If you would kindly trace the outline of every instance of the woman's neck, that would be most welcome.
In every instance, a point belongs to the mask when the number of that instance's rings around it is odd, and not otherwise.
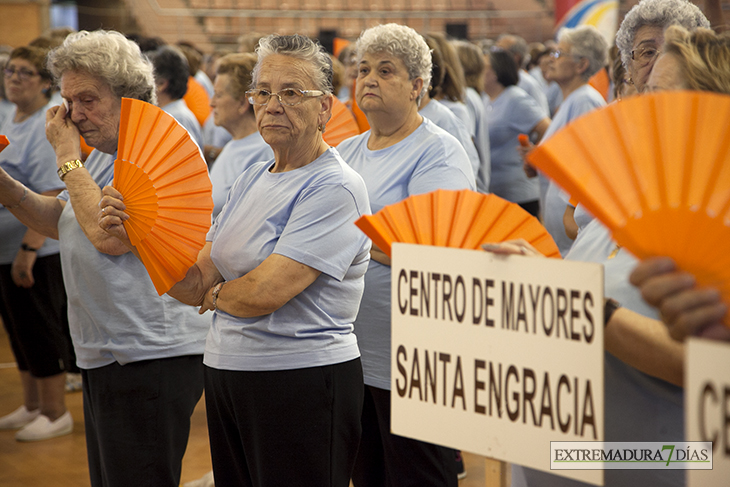
[[[489,96],[491,100],[494,100],[500,96],[506,89],[504,86],[498,83],[494,83],[496,84],[486,87],[485,88],[485,93]]]
[[[378,114],[369,113],[368,118],[371,128],[370,134],[367,145],[368,149],[373,150],[380,150],[391,146],[399,142],[404,139],[418,128],[423,121],[423,118],[418,112],[415,102],[409,110],[404,113],[402,117],[395,117],[390,113],[379,112]]]
[[[252,134],[257,131],[257,127],[255,117],[247,112],[244,116],[229,125],[224,127],[227,131],[231,133],[233,140],[240,140]]]
[[[33,100],[25,104],[16,104],[16,113],[14,119],[14,123],[20,123],[24,121],[46,105],[49,102],[45,95],[42,94]]]
[[[559,87],[560,86],[564,101],[567,97],[579,88],[588,82],[581,77],[577,77],[565,82],[558,82]]]
[[[329,149],[329,145],[324,141],[319,131],[315,140],[303,147],[287,147],[279,149],[272,147],[275,155],[275,163],[270,172],[277,173],[291,171],[302,167],[314,161]]]

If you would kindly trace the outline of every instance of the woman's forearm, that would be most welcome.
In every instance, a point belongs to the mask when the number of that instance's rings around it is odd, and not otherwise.
[[[684,360],[684,345],[671,338],[666,328],[662,322],[641,315],[625,308],[619,308],[613,314],[605,330],[605,349],[624,362],[645,373],[679,386],[683,386]]]

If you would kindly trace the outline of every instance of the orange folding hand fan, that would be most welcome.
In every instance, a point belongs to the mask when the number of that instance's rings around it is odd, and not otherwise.
[[[336,146],[344,140],[360,133],[359,127],[355,118],[346,105],[333,96],[333,104],[331,118],[327,123],[323,137],[326,143],[332,146]]]
[[[700,284],[719,288],[726,303],[730,303],[730,163],[730,97],[706,92],[668,92],[634,97],[589,114],[569,124],[530,154],[529,160],[575,198],[612,231],[615,241],[641,259],[653,256],[670,256],[681,269],[693,273]]]
[[[141,101],[123,98],[117,158],[114,170],[114,186],[123,196],[129,218],[124,224],[131,242],[137,249],[159,295],[164,294],[177,282],[184,278],[187,271],[196,261],[199,252],[205,244],[205,236],[210,227],[213,206],[212,187],[205,162],[197,145],[193,142],[185,129],[176,122],[174,118],[156,106]]]
[[[9,142],[6,136],[4,135],[0,135],[0,152],[2,152],[9,144]]]
[[[383,252],[390,256],[392,243],[399,242],[469,249],[478,249],[483,243],[504,241],[522,237],[547,257],[560,257],[559,250],[545,228],[531,215],[519,206],[492,194],[487,195],[468,190],[455,191],[438,190],[430,193],[412,196],[398,203],[385,207],[375,214],[362,216],[355,223]]]

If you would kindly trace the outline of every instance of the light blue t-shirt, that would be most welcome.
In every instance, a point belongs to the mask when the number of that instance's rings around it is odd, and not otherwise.
[[[38,193],[64,188],[64,186],[57,174],[55,154],[45,135],[45,113],[51,106],[50,102],[21,123],[14,123],[15,109],[11,111],[9,115],[0,125],[0,133],[8,138],[9,144],[0,154],[0,165],[10,176],[23,184],[31,191]],[[0,264],[10,264],[15,258],[27,229],[8,209],[0,205]],[[59,252],[58,240],[47,238],[37,253],[38,257],[48,256]]]
[[[197,308],[183,304],[167,295],[159,296],[142,262],[130,252],[117,256],[100,253],[87,238],[77,221],[67,190],[58,195],[66,204],[58,223],[61,261],[69,308],[69,325],[79,368],[88,369],[98,368],[116,362],[123,365],[130,362],[188,355],[198,355],[203,353],[206,334],[210,323],[209,315],[199,315]],[[93,150],[84,164],[100,187],[112,184],[114,156]]]
[[[396,203],[412,195],[427,193],[439,189],[474,189],[475,184],[468,158],[459,142],[425,117],[423,123],[405,139],[387,148],[374,151],[367,148],[370,131],[343,141],[338,147],[343,157],[365,179],[373,213],[377,212],[385,206]],[[361,351],[365,384],[390,391],[390,350],[391,346],[390,307],[391,298],[390,294],[391,268],[371,260],[365,279],[365,291],[355,327]]]
[[[5,99],[0,99],[0,124],[4,122],[4,120],[11,116],[15,109],[15,105],[12,103]]]
[[[683,392],[681,388],[643,373],[605,352],[605,441],[616,442],[671,442],[684,441]],[[573,247],[565,258],[569,260],[601,263],[604,267],[605,295],[618,301],[624,307],[647,317],[658,319],[658,311],[644,302],[638,289],[630,284],[629,275],[639,262],[624,249],[615,252],[617,247],[606,228],[597,220],[593,220],[579,234]],[[605,470],[605,485],[611,487],[684,486],[684,470]],[[513,482],[513,486],[547,487],[554,486],[584,486],[588,485],[535,470],[516,468],[524,471],[525,483]]]
[[[470,116],[474,118],[475,130],[474,142],[480,161],[479,171],[476,178],[477,190],[483,193],[488,193],[491,179],[491,168],[490,151],[489,128],[488,117],[481,97],[477,91],[472,88],[468,87],[466,91],[466,105],[469,110]]]
[[[233,184],[243,171],[256,162],[268,161],[274,157],[273,150],[263,139],[258,131],[238,140],[232,140],[226,144],[213,165],[211,169],[210,175],[213,188],[214,218],[220,213],[227,199],[228,193]]]
[[[556,185],[548,180],[544,175],[539,174],[541,197],[540,204],[544,225],[555,241],[564,257],[574,242],[566,235],[563,220],[564,213],[570,197]],[[561,105],[544,136],[543,141],[547,140],[556,132],[572,121],[589,112],[606,105],[605,101],[598,91],[589,85],[585,84],[571,93]]]
[[[563,99],[562,95],[562,91],[559,86],[555,81],[548,82],[545,80],[539,65],[529,71],[529,74],[537,81],[541,88],[547,99],[550,112],[550,117],[554,116]]]
[[[537,200],[539,196],[539,184],[536,178],[528,178],[523,169],[523,161],[517,149],[519,143],[518,134],[529,134],[541,120],[545,118],[544,112],[526,92],[517,86],[509,86],[496,98],[490,100],[486,108],[489,118],[489,125],[491,172],[490,192],[512,202],[521,203]]]
[[[215,147],[224,147],[226,143],[232,140],[232,135],[224,127],[215,125],[214,118],[212,111],[208,118],[207,118],[203,127],[203,136],[204,144]]]
[[[353,326],[363,292],[364,276],[369,260],[370,240],[353,224],[360,216],[371,213],[363,179],[343,161],[336,149],[330,148],[312,163],[297,169],[280,173],[269,172],[274,160],[253,164],[233,185],[226,204],[206,238],[212,242],[211,259],[226,281],[234,280],[253,270],[274,252],[323,272],[314,282],[283,306],[270,314],[251,318],[240,318],[218,310],[214,313],[204,358],[205,364],[216,369],[247,371],[286,370],[342,363],[360,356]]]
[[[549,117],[550,110],[547,98],[541,88],[540,85],[529,73],[522,69],[521,68],[518,72],[519,79],[518,80],[517,86],[523,90],[537,102],[538,106],[542,109],[544,117]]]
[[[201,127],[194,114],[188,107],[186,103],[183,99],[178,99],[160,108],[171,115],[187,130],[191,137],[202,151],[204,144]]]
[[[457,117],[454,112],[448,109],[445,104],[437,100],[431,99],[427,105],[419,110],[419,114],[428,119],[436,125],[456,138],[461,144],[466,152],[475,178],[479,171],[480,161],[477,151],[472,138],[464,122]]]
[[[456,117],[463,123],[471,137],[474,137],[475,133],[475,123],[469,112],[467,105],[463,102],[453,101],[445,98],[438,101],[443,105],[453,112]]]

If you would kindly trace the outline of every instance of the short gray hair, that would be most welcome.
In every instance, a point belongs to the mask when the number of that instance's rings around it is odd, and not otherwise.
[[[333,94],[332,80],[333,76],[331,59],[322,46],[308,37],[298,34],[287,36],[273,34],[260,39],[256,51],[258,60],[252,74],[252,89],[257,84],[260,72],[262,61],[267,57],[274,54],[283,54],[312,64],[311,75],[316,87],[327,94]]]
[[[152,64],[142,54],[137,44],[115,31],[98,30],[93,32],[81,31],[67,36],[62,45],[50,52],[48,59],[48,68],[58,81],[66,71],[81,71],[102,79],[116,96],[138,99],[156,105],[156,98]]]
[[[432,63],[430,50],[423,37],[410,27],[392,23],[371,27],[363,32],[356,43],[356,55],[358,64],[366,53],[377,53],[384,52],[401,60],[405,64],[410,81],[420,77],[423,81],[423,88],[416,101],[418,105],[430,86]]]
[[[561,29],[558,40],[566,42],[571,45],[571,55],[575,57],[588,59],[589,63],[588,69],[581,74],[586,81],[607,64],[608,48],[608,44],[602,35],[594,26],[588,25],[584,25],[574,28],[567,28]]]
[[[497,44],[504,40],[508,41],[510,44],[506,50],[514,55],[518,55],[520,60],[518,68],[523,69],[529,60],[529,46],[524,38],[513,34],[503,34],[498,37]]]
[[[623,65],[628,69],[631,58],[631,54],[636,33],[642,26],[653,26],[665,28],[671,25],[679,25],[691,31],[699,27],[710,28],[710,23],[698,7],[687,0],[642,0],[626,14],[616,35],[616,44],[619,49]]]

